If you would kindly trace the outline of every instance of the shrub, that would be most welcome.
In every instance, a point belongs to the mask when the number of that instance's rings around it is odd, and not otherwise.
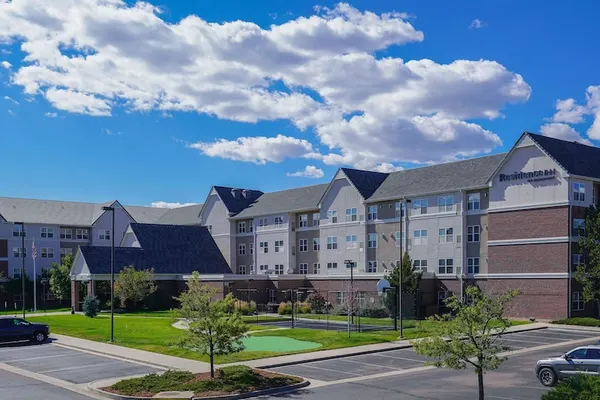
[[[249,303],[245,301],[236,301],[234,305],[234,310],[238,311],[240,314],[245,315],[250,315],[255,313],[257,308],[256,304],[253,300]]]
[[[567,399],[572,400],[577,400],[600,399],[600,377],[591,375],[577,374],[570,378],[560,382],[558,385],[548,392],[543,394],[541,400],[563,400]]]
[[[310,307],[311,311],[318,314],[325,313],[327,310],[327,306],[326,299],[319,293],[312,293],[307,297],[306,302]]]
[[[278,308],[278,314],[283,315],[291,315],[292,313],[292,304],[289,302],[281,302]]]
[[[151,374],[137,378],[128,379],[118,382],[111,386],[112,389],[118,390],[121,394],[133,396],[139,393],[157,393],[163,391],[177,390],[177,388],[194,378],[194,374],[186,371],[175,371],[169,370],[162,374]]]
[[[595,318],[587,317],[581,317],[579,318],[571,318],[563,319],[555,321],[552,321],[553,324],[559,324],[576,325],[581,326],[600,327],[600,320]]]
[[[370,305],[367,306],[359,311],[360,316],[364,317],[377,318],[387,318],[389,317],[389,313],[387,309],[388,308],[378,306]]]
[[[222,379],[226,379],[239,380],[240,378],[249,374],[253,374],[253,370],[249,367],[244,365],[234,365],[232,366],[223,367],[218,370],[219,376]]]
[[[100,302],[96,296],[93,296],[89,295],[84,298],[83,305],[83,310],[84,314],[88,317],[93,318],[98,315],[99,310],[100,306]]]
[[[257,307],[256,303],[255,301],[251,301],[249,304],[249,310],[250,314],[252,314],[256,313]]]
[[[300,312],[298,313],[307,314],[311,312],[311,305],[307,303],[298,303],[297,306],[297,310]]]

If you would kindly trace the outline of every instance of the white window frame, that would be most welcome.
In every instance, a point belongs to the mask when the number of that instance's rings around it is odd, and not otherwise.
[[[399,201],[397,202],[395,202],[395,217],[398,218],[403,217],[404,215],[404,203],[403,203]]]
[[[368,261],[367,265],[367,269],[366,272],[369,273],[377,273],[377,261],[375,260],[371,260],[373,261]]]
[[[413,266],[415,270],[415,271],[426,272],[427,272],[428,264],[428,260],[413,260]]]
[[[299,274],[303,275],[307,275],[308,273],[308,263],[299,263]]]
[[[439,196],[438,199],[438,211],[441,212],[446,212],[453,211],[454,209],[454,196],[452,195],[448,195],[444,196]]]
[[[280,253],[284,252],[284,241],[282,240],[276,240],[275,243],[274,248],[274,252],[276,253]]]
[[[267,254],[268,252],[268,241],[263,241],[265,242],[260,242],[259,245],[262,254]]]
[[[24,232],[24,236],[27,236],[27,231],[22,225],[18,225],[17,224],[13,225],[13,237],[21,237],[20,233],[23,231]]]
[[[71,240],[73,237],[72,233],[72,229],[66,228],[61,228],[60,231],[60,239],[62,239]]]
[[[338,221],[337,210],[333,209],[327,211],[327,217],[329,221],[330,224],[337,223]]]
[[[320,263],[313,263],[313,269],[312,271],[314,275],[316,275],[320,274]]]
[[[470,225],[472,226],[467,226],[467,242],[470,243],[475,243],[480,242],[481,236],[481,226],[479,225]]]
[[[358,244],[357,235],[355,234],[347,234],[346,237],[346,249],[356,249],[358,248]]]
[[[283,275],[284,273],[284,265],[282,264],[276,264],[275,267],[275,274],[278,275]]]
[[[579,253],[575,253],[573,254],[572,255],[572,264],[577,266],[578,265],[582,264],[583,260],[583,254]]]
[[[467,273],[470,274],[479,274],[480,272],[480,257],[468,257],[467,260]]]
[[[313,251],[320,251],[320,238],[313,238],[312,242],[313,244]]]
[[[238,255],[246,255],[246,245],[245,243],[242,243],[238,244]]]
[[[413,211],[416,215],[423,214],[427,214],[428,208],[428,200],[427,198],[423,198],[421,199],[417,199],[413,200],[412,205],[413,203]]]
[[[308,239],[299,239],[299,251],[302,252],[307,252],[308,250]]]
[[[242,265],[244,264],[238,266],[238,274],[242,275],[246,275],[247,274],[246,265]]]
[[[238,224],[237,229],[238,227],[238,234],[241,234],[246,233],[246,222],[244,221],[239,221]]]
[[[40,257],[42,258],[49,259],[53,259],[54,257],[54,249],[50,247],[42,247],[40,253],[41,253]]]
[[[106,229],[108,230],[100,230],[98,234],[98,239],[101,240],[110,240],[110,230]]]
[[[275,216],[274,219],[274,223],[275,227],[280,228],[284,225],[284,220],[282,216]]]
[[[267,226],[268,226],[268,218],[264,217],[259,219],[259,227],[263,228]]]
[[[378,219],[378,206],[376,205],[369,205],[367,208],[367,220],[372,221],[374,221]]]
[[[446,275],[453,274],[454,272],[454,259],[449,258],[451,259],[438,259],[438,274],[442,275]],[[449,263],[450,261],[450,265],[448,265]]]
[[[453,228],[451,227],[449,228],[439,228],[438,232],[439,234],[439,242],[440,244],[449,243],[453,243],[454,241],[454,237]]]
[[[40,229],[40,237],[43,238],[54,238],[54,228],[52,227],[43,227],[41,228]]]
[[[346,222],[357,221],[358,219],[358,217],[357,208],[346,208]]]
[[[368,233],[368,248],[377,248],[378,246],[378,234],[376,233]]]
[[[467,195],[468,199],[467,210],[469,211],[473,211],[480,210],[481,208],[481,193],[477,192],[479,193],[471,193]]]
[[[339,268],[337,266],[337,262],[329,262],[327,263],[327,267],[328,271],[330,269],[335,269]]]
[[[259,265],[259,270],[263,272],[268,270],[269,269],[268,264],[261,264],[263,265]]]
[[[574,182],[573,185],[573,200],[577,202],[585,202],[585,183],[579,182]]]
[[[423,229],[419,230],[414,230],[413,233],[413,245],[424,245],[428,244],[428,233],[427,229]]]
[[[572,292],[572,311],[583,311],[585,308],[585,302],[581,293],[579,292]]]
[[[328,236],[327,239],[327,250],[337,250],[338,246],[337,243],[337,236]]]
[[[585,219],[575,218],[573,220],[572,232],[573,236],[577,237],[581,235],[580,234],[579,230],[580,228],[580,224],[584,234],[585,234]]]
[[[308,227],[308,214],[301,214],[299,217],[299,228]]]
[[[61,248],[60,251],[61,258],[67,255],[72,255],[73,253],[73,249],[71,248]]]
[[[13,257],[16,258],[20,258],[24,257],[21,255],[23,254],[26,259],[27,256],[27,248],[23,249],[24,250],[23,252],[21,251],[21,247],[13,247]]]
[[[250,242],[249,244],[248,242],[249,248],[249,255],[253,255],[254,253],[254,242]]]
[[[76,229],[76,240],[89,240],[89,230],[87,229]]]
[[[313,227],[321,226],[320,225],[320,214],[318,213],[313,213],[312,215]]]

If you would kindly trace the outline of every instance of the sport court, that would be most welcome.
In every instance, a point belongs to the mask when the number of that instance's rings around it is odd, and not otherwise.
[[[294,327],[298,328],[320,330],[326,330],[345,331],[349,328],[347,322],[335,321],[330,321],[326,319],[317,320],[299,319],[295,319],[294,321],[290,318],[284,320],[253,322],[254,324],[285,328],[290,328]],[[392,330],[394,326],[388,325],[372,325],[359,323],[359,319],[355,316],[355,323],[349,325],[352,332],[363,331]]]

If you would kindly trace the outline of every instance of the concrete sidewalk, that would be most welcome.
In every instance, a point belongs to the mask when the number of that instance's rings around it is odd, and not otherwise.
[[[151,365],[167,369],[172,369],[185,370],[197,373],[210,371],[210,366],[208,363],[141,350],[130,348],[108,343],[98,342],[52,333],[50,337],[55,345],[86,351],[97,354],[101,354]]]

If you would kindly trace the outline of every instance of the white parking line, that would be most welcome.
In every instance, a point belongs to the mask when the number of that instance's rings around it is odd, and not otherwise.
[[[403,357],[392,356],[385,354],[371,354],[374,356],[389,358],[395,359],[402,360],[412,361],[422,363],[424,364],[426,361],[409,358]]]
[[[319,367],[312,365],[304,364],[302,364],[298,366],[310,368],[327,371],[345,374],[355,376],[361,376],[363,375],[348,372],[346,371],[342,371],[330,368],[325,368]]]
[[[75,356],[78,355],[74,352],[70,352],[72,353],[65,354],[51,355],[25,358],[14,360],[9,360],[4,362],[9,363],[20,363],[20,362],[36,360],[50,358],[54,358],[71,356]]]
[[[508,338],[504,336],[500,336],[500,341],[511,341],[525,343],[535,344],[540,345],[551,344],[551,342],[533,341],[526,340],[520,339],[514,339]]]
[[[555,336],[551,336],[549,333],[546,335],[529,333],[531,334],[521,334],[521,333],[517,336],[516,334],[514,337],[538,338],[544,339],[548,339],[556,341],[567,341],[577,339],[581,339],[578,337],[574,337],[568,338]]]
[[[344,360],[339,360],[341,361],[353,363],[357,364],[361,364],[375,367],[380,368],[395,369],[399,369],[394,367],[381,365],[379,364],[375,364],[363,362],[356,361],[347,359],[342,359]]]
[[[116,364],[123,363],[122,361],[117,361],[115,362],[101,363],[87,364],[69,367],[40,371],[38,371],[38,373],[43,374],[62,371],[78,369],[84,368],[95,367],[102,367],[104,366]]]
[[[568,329],[552,328],[547,330],[549,331],[547,332],[565,333],[576,336],[587,337],[593,338],[600,334],[600,332],[590,331],[591,332],[575,331],[570,330]]]

